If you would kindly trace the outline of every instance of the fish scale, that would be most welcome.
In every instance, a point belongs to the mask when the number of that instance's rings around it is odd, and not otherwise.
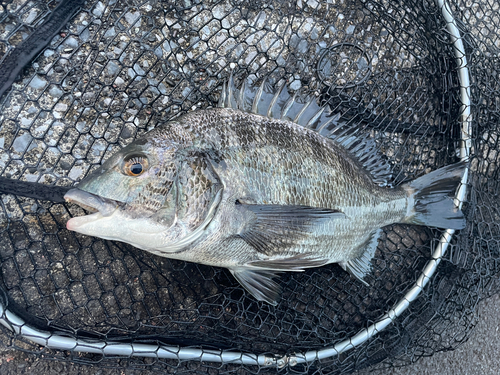
[[[403,185],[392,188],[387,187],[391,169],[382,156],[377,154],[374,139],[347,124],[338,122],[339,117],[327,107],[320,107],[313,98],[300,98],[289,94],[285,86],[273,93],[265,81],[257,88],[242,87],[238,91],[231,77],[224,87],[219,107],[191,112],[158,127],[113,155],[103,166],[66,194],[66,199],[96,210],[95,214],[70,219],[68,229],[108,239],[123,241],[161,256],[228,268],[245,289],[259,300],[275,305],[279,295],[279,285],[273,280],[277,272],[298,271],[336,262],[363,282],[376,248],[380,228],[393,223],[405,223],[459,229],[464,228],[464,217],[449,197],[457,187],[464,169],[463,162],[448,166]],[[131,176],[123,170],[123,159],[148,160],[139,176]]]
[[[388,197],[404,195],[396,189],[381,189],[369,179],[365,171],[361,169],[355,170],[356,166],[345,154],[325,151],[321,152],[316,151],[320,146],[320,142],[313,138],[311,144],[305,143],[302,132],[286,132],[285,137],[280,134],[283,122],[268,122],[264,125],[268,133],[258,142],[244,143],[240,141],[231,143],[238,144],[243,151],[239,152],[233,148],[222,157],[226,160],[234,159],[232,166],[235,170],[244,165],[259,172],[263,179],[249,178],[247,184],[255,185],[252,191],[260,191],[266,187],[278,193],[282,191],[277,186],[273,170],[280,170],[285,171],[287,164],[296,159],[294,165],[302,167],[289,173],[289,179],[303,179],[305,184],[296,186],[309,193],[302,201],[293,196],[294,200],[277,199],[273,204],[291,204],[314,205],[328,202],[333,209],[347,201],[356,202],[360,205],[367,204],[374,199],[372,191],[377,190],[377,196]],[[229,127],[218,127],[219,132],[227,134],[235,134],[234,139],[243,139],[237,129],[231,128],[233,123],[240,124],[237,117],[231,124],[221,119],[220,124],[229,124]],[[230,110],[213,109],[212,118],[223,117],[232,117]],[[224,146],[207,139],[208,147],[223,150]],[[259,121],[267,121],[267,119],[255,115],[251,120],[254,124]],[[360,187],[357,191],[350,191],[352,186],[364,186],[365,194]],[[237,178],[244,178],[248,172],[241,171]],[[196,120],[187,115],[186,121],[191,123]],[[329,186],[325,189],[320,186],[329,181]],[[297,148],[298,143],[305,147]],[[351,201],[351,195],[357,198]],[[277,128],[273,134],[272,128]],[[247,129],[246,134],[252,133]],[[246,150],[246,146],[252,147]],[[285,192],[290,193],[287,188]],[[338,191],[342,192],[340,197]]]

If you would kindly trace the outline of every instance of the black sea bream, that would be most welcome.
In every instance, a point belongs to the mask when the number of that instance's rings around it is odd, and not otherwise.
[[[465,219],[450,197],[457,187],[465,167],[460,162],[432,172],[407,184],[392,188],[382,186],[389,172],[388,165],[375,151],[375,142],[366,135],[357,136],[356,130],[338,122],[338,118],[312,100],[302,105],[283,88],[273,95],[265,82],[257,89],[236,88],[231,78],[224,88],[218,108],[194,111],[159,126],[112,156],[96,171],[67,193],[65,199],[97,212],[68,220],[67,228],[87,235],[126,242],[138,248],[166,257],[228,268],[236,278],[256,299],[276,304],[280,288],[272,279],[278,271],[298,271],[331,263],[338,263],[361,280],[368,271],[377,243],[379,228],[394,223],[406,223],[456,229],[464,228]]]

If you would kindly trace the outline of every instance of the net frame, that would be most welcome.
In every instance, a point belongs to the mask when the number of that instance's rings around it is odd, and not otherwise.
[[[0,301],[0,324],[17,334],[36,343],[51,349],[132,357],[136,356],[184,360],[194,360],[214,362],[277,367],[294,366],[298,364],[307,364],[339,355],[361,345],[385,329],[397,319],[421,293],[435,272],[450,243],[455,231],[447,228],[442,234],[433,252],[432,258],[425,266],[420,276],[411,289],[385,314],[376,322],[355,335],[327,348],[284,356],[265,354],[260,355],[229,350],[214,350],[185,348],[178,346],[155,345],[98,341],[79,339],[43,331],[31,326],[20,317],[7,308],[7,298],[3,297],[4,301]],[[449,3],[445,0],[435,0],[447,25],[448,36],[454,51],[460,90],[461,108],[460,113],[461,141],[459,153],[461,161],[468,161],[472,146],[470,98],[471,98],[470,79],[463,39],[457,25],[457,21],[453,15]],[[468,166],[455,197],[455,203],[460,209],[467,193]]]

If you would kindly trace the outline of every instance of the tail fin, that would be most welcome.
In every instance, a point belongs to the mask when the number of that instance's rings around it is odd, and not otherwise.
[[[460,162],[439,169],[423,176],[403,186],[409,193],[414,202],[414,206],[412,211],[405,219],[406,223],[422,225],[448,229],[464,229],[466,222],[463,213],[456,207],[453,200],[453,196],[462,178],[465,168],[465,162]]]

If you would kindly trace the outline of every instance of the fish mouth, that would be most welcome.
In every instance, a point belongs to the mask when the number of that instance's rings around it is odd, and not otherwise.
[[[74,203],[88,211],[92,212],[91,214],[72,218],[67,222],[67,228],[70,230],[77,230],[77,228],[85,224],[99,219],[103,217],[111,216],[120,206],[121,202],[105,198],[92,194],[80,189],[76,188],[68,191],[64,196],[65,202]]]

